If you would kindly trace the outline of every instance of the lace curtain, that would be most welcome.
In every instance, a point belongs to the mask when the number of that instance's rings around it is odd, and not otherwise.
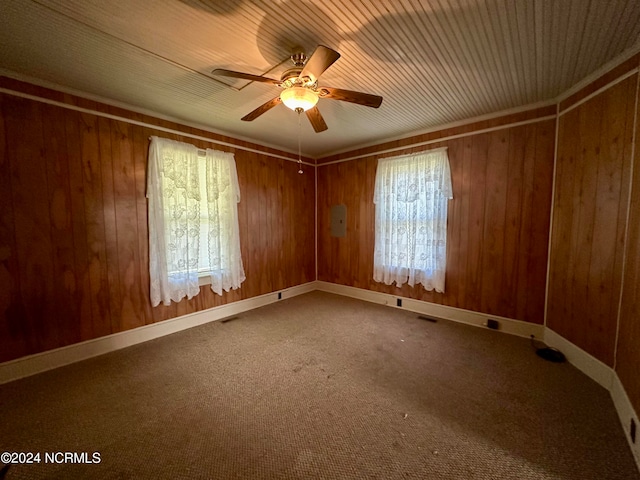
[[[237,176],[233,154],[206,149],[206,157],[199,157],[197,148],[193,145],[152,136],[149,155],[147,192],[149,219],[150,293],[152,306],[156,306],[161,302],[167,306],[172,301],[179,302],[183,297],[191,298],[199,293],[199,277],[210,276],[212,290],[220,295],[232,288],[239,288],[241,283],[245,279],[240,252],[237,204],[240,198]]]
[[[221,296],[223,290],[227,292],[231,289],[239,288],[241,283],[246,279],[241,256],[239,233],[239,226],[237,205],[240,201],[240,193],[234,156],[232,153],[206,149],[206,200],[208,225],[206,230],[207,238],[206,248],[204,252],[205,258],[209,262],[201,268],[208,270],[212,290]]]
[[[374,192],[375,218],[374,280],[389,285],[395,282],[398,287],[407,282],[410,286],[422,284],[426,290],[435,290],[443,294],[445,285],[447,219],[447,204],[452,195],[449,163],[446,148],[400,157],[380,159],[377,167]]]

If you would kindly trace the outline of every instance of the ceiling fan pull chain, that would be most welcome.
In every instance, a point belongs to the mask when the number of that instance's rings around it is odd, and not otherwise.
[[[303,110],[302,108],[297,108],[296,111],[298,115],[298,160],[299,168],[298,173],[301,174],[303,173],[302,167],[301,152],[301,114]]]

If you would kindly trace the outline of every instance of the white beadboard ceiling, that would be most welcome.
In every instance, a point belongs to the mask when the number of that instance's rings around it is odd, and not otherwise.
[[[278,86],[228,79],[214,79],[210,72],[217,67],[280,78],[293,47],[300,45],[310,54],[319,43],[337,50],[343,56],[321,76],[320,85],[373,93],[385,97],[379,110],[323,98],[317,105],[330,129],[316,134],[304,116],[301,125],[303,153],[313,158],[475,117],[551,100],[607,63],[638,49],[640,38],[640,0],[402,0],[390,1],[308,0],[220,1],[184,0],[0,0],[0,68],[6,74],[51,85],[172,118],[182,122],[291,151],[298,151],[298,117],[281,104],[250,123],[239,119],[280,92]]]

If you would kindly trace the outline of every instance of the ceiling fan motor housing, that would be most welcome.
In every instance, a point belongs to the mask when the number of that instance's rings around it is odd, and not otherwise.
[[[302,67],[294,67],[287,70],[282,74],[281,79],[285,87],[294,85],[294,83],[301,83],[301,81],[296,82],[302,70]],[[290,85],[286,85],[287,81]]]

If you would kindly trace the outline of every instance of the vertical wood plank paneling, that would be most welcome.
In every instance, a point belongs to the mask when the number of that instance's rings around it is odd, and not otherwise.
[[[469,304],[468,300],[468,294],[469,286],[466,280],[468,275],[469,235],[469,222],[471,195],[472,188],[476,181],[472,176],[472,172],[473,152],[471,138],[463,138],[453,142],[457,147],[449,151],[451,163],[462,163],[462,176],[460,180],[451,179],[459,188],[454,188],[453,194],[454,196],[453,203],[460,206],[460,212],[457,216],[458,222],[457,228],[453,229],[459,231],[459,257],[452,257],[455,266],[455,277],[448,277],[447,281],[450,285],[453,279],[458,283],[458,299],[454,306],[461,308]]]
[[[268,211],[268,191],[266,179],[267,171],[267,167],[264,159],[257,157],[255,164],[257,175],[255,187],[258,194],[258,208],[259,215],[257,224],[259,233],[259,245],[257,249],[260,263],[258,279],[260,279],[260,284],[259,291],[265,292],[272,291],[271,272],[270,268],[272,260],[271,256],[272,250],[270,247],[270,225]]]
[[[344,204],[345,200],[343,197],[343,189],[340,187],[345,183],[344,179],[348,178],[345,174],[345,169],[348,164],[339,164],[334,167],[336,173],[329,177],[330,189],[333,194],[332,199],[329,203],[329,206]],[[340,255],[341,249],[341,244],[345,243],[342,238],[330,237],[329,255],[333,260],[332,275],[336,282],[341,282],[343,266],[341,262],[345,257]],[[327,219],[327,223],[329,230],[331,225],[330,210],[324,214]],[[350,205],[345,204],[347,212],[354,212]],[[322,194],[318,192],[319,197]]]
[[[303,174],[297,173],[299,169],[297,164],[285,161],[283,166],[287,174],[293,204],[284,208],[291,208],[290,223],[284,232],[283,247],[293,238],[298,239],[292,249],[292,256],[300,267],[299,278],[308,281],[312,280],[311,273],[315,271],[315,246],[311,247],[310,242],[313,227],[314,209],[313,198],[315,194],[315,185],[309,190],[310,185],[315,184],[314,173],[310,167],[303,166]],[[307,214],[301,215],[303,210]]]
[[[622,258],[628,198],[628,184],[632,138],[633,112],[632,102],[637,78],[635,74],[560,117],[553,238],[551,244],[549,296],[547,318],[547,326],[610,366],[614,364],[614,357],[617,316],[622,274]]]
[[[462,205],[462,201],[456,201],[459,192],[462,192],[463,188],[461,184],[463,180],[463,173],[464,163],[457,150],[461,142],[452,142],[448,149],[452,186],[455,201],[449,201],[448,210],[448,217],[447,221],[449,234],[447,244],[447,270],[445,284],[445,289],[448,293],[452,306],[456,306],[460,304],[460,289],[461,285],[460,278],[460,271],[458,261],[462,255],[461,240],[460,218]]]
[[[509,180],[508,171],[509,163],[517,160],[509,158],[509,130],[499,130],[488,134],[488,146],[486,176],[485,216],[483,237],[484,244],[481,267],[482,274],[480,311],[496,315],[495,306],[492,301],[501,290],[504,244],[507,192]]]
[[[301,258],[303,271],[301,279],[305,282],[316,280],[315,267],[315,250],[316,238],[314,225],[316,188],[315,187],[315,178],[316,174],[315,169],[309,169],[310,175],[305,179],[304,188],[302,189],[304,201],[300,203],[305,213],[305,224],[297,229],[297,234],[305,238],[303,245],[304,250]]]
[[[78,124],[80,129],[80,159],[82,163],[82,183],[76,187],[82,189],[86,227],[86,240],[88,247],[89,263],[88,267],[91,292],[90,292],[92,316],[92,333],[90,338],[106,335],[112,332],[111,323],[111,305],[109,291],[109,280],[107,266],[107,257],[102,186],[102,172],[99,153],[98,118],[93,115],[70,112],[65,112],[67,119],[67,135],[70,136],[70,130]],[[78,222],[82,218],[78,214]]]
[[[104,237],[106,252],[106,260],[111,318],[111,332],[117,332],[122,324],[122,299],[119,272],[116,214],[116,202],[114,188],[113,161],[112,157],[113,153],[111,142],[111,121],[103,117],[98,117],[98,140],[99,144],[98,157],[101,172],[102,192],[102,212],[104,219]]]
[[[149,297],[146,174],[149,136],[156,135],[193,143],[200,148],[221,148],[216,145],[86,113],[72,111],[6,95],[0,95],[1,163],[5,175],[0,179],[0,284],[0,362],[83,340],[94,338],[308,282],[315,278],[314,171],[307,166],[304,175],[298,175],[296,163],[235,149],[241,193],[239,208],[241,246],[247,279],[240,288],[219,296],[204,285],[193,299],[151,308]],[[204,135],[208,133],[147,117],[148,121],[176,130]],[[82,105],[102,111],[111,111],[108,107],[87,101]]]
[[[615,116],[617,121],[621,120],[618,111],[627,110],[623,116],[627,120],[624,125],[624,135],[620,138],[620,129],[608,127],[607,132],[611,147],[610,154],[621,159],[621,173],[617,169],[609,170],[609,183],[613,186],[620,188],[620,198],[626,200],[619,203],[616,230],[616,247],[613,265],[613,272],[614,278],[612,288],[615,296],[610,304],[609,315],[619,315],[618,295],[622,287],[622,276],[616,272],[623,272],[624,266],[626,233],[629,211],[628,201],[631,193],[629,181],[631,177],[634,149],[637,151],[638,145],[638,138],[634,133],[635,113],[636,107],[633,100],[637,95],[636,91],[637,85],[638,73],[626,84],[626,91],[613,97],[607,104],[608,113],[607,117]]]
[[[265,259],[261,254],[264,250],[263,237],[266,233],[261,224],[263,217],[263,212],[260,206],[264,207],[263,199],[261,198],[260,183],[260,168],[258,160],[258,156],[254,153],[249,153],[245,156],[249,162],[248,168],[249,174],[246,191],[250,199],[250,204],[255,206],[250,211],[251,247],[249,261],[254,267],[253,277],[257,280],[259,291],[263,290],[265,283],[265,277],[267,273],[265,270]]]
[[[634,96],[635,82],[624,82],[620,89],[609,89],[601,95],[603,101],[601,115],[603,119],[600,130],[600,155],[607,156],[608,160],[599,162],[595,197],[597,201],[594,214],[594,228],[591,245],[591,262],[588,281],[588,290],[590,295],[586,303],[593,318],[593,324],[598,336],[608,341],[600,348],[609,364],[613,365],[615,345],[615,323],[610,320],[617,317],[622,275],[622,261],[624,249],[624,238],[628,199],[628,185],[632,137],[633,110],[628,98]]]
[[[626,262],[624,270],[624,284],[620,312],[619,330],[616,360],[616,371],[636,412],[640,412],[640,377],[637,372],[640,364],[640,302],[640,240],[640,149],[638,144],[640,137],[640,104],[636,104],[636,128],[634,133],[635,145],[633,164],[633,176],[626,248]],[[631,100],[632,96],[628,96],[628,103],[632,104]],[[639,92],[634,92],[636,100]]]
[[[249,260],[251,257],[250,242],[245,239],[252,238],[252,233],[250,213],[246,206],[251,203],[250,191],[248,187],[249,168],[247,160],[244,152],[238,152],[235,156],[238,179],[241,197],[240,202],[237,206],[238,210],[241,254],[246,278],[253,278],[253,263]]]
[[[572,207],[575,183],[566,179],[573,179],[576,169],[578,145],[576,141],[579,133],[578,124],[579,110],[572,110],[564,115],[559,121],[558,130],[558,139],[563,138],[562,142],[558,141],[556,167],[556,183],[553,215],[552,220],[552,229],[547,316],[547,325],[552,328],[553,320],[570,314],[569,302],[563,300],[570,290],[569,275],[560,266],[556,267],[556,259],[564,259],[568,263],[571,248],[572,228],[574,212]]]
[[[539,323],[543,320],[544,298],[553,161],[555,121],[550,120],[488,133],[471,135],[424,147],[413,147],[407,151],[417,151],[444,146],[448,147],[455,198],[449,203],[447,273],[445,293],[439,294],[419,288],[388,286],[373,281],[374,207],[372,200],[377,159],[375,155],[340,163],[320,165],[318,169],[319,229],[318,235],[319,279],[476,311]],[[330,206],[340,203],[346,203],[349,219],[347,237],[331,238],[329,226]],[[521,217],[519,209],[528,204],[527,215]],[[521,232],[527,232],[532,238],[523,243]],[[543,245],[543,249],[532,249],[533,243]],[[359,258],[356,267],[352,258]],[[356,228],[355,217],[361,222]]]
[[[55,312],[55,292],[53,283],[47,279],[54,278],[53,251],[51,241],[51,226],[49,214],[49,204],[42,128],[41,105],[30,101],[16,98],[7,98],[5,112],[9,114],[6,120],[6,132],[8,141],[9,173],[11,180],[15,225],[15,231],[22,306],[24,313],[23,319],[25,327],[24,333],[28,336],[29,348],[36,350],[53,348],[60,343],[57,317],[49,312]]]
[[[278,217],[282,212],[282,208],[278,211],[275,207],[277,204],[278,191],[277,180],[277,173],[278,167],[277,163],[270,165],[261,161],[261,189],[263,201],[262,210],[264,231],[265,263],[264,277],[267,279],[265,291],[275,291],[277,283],[278,269],[282,267],[278,262],[278,233],[272,234],[272,231],[276,228]],[[273,184],[268,183],[267,178],[273,178]]]
[[[317,247],[318,269],[318,279],[324,278],[325,279],[329,278],[329,272],[332,271],[332,258],[327,250],[330,234],[327,230],[328,222],[327,216],[330,212],[329,199],[332,198],[331,193],[329,189],[328,176],[331,170],[329,166],[322,168],[317,168],[317,190],[316,194],[317,202]],[[326,193],[321,197],[320,192]]]
[[[52,112],[51,116],[63,125],[64,130],[60,134],[65,136],[68,173],[69,191],[69,204],[75,271],[76,288],[72,301],[78,304],[78,311],[75,316],[68,320],[76,323],[81,340],[86,340],[94,337],[94,321],[92,309],[91,286],[87,240],[83,178],[83,165],[81,155],[80,116],[75,112],[61,110]],[[83,322],[78,322],[76,318],[82,318]]]
[[[366,251],[359,249],[359,243],[354,242],[348,244],[349,253],[348,261],[345,266],[348,272],[353,272],[356,278],[360,279],[362,275],[360,272],[366,253]],[[347,210],[346,224],[347,234],[359,239],[362,226],[360,222],[361,218],[360,212],[356,210],[351,211]],[[373,196],[372,192],[367,192],[367,185],[363,182],[356,188],[344,190],[343,194],[347,204],[354,204],[358,202],[360,198],[370,195]],[[364,173],[366,170],[366,162],[355,162],[352,166],[353,174],[360,178],[364,178]],[[368,203],[373,201],[371,198]]]
[[[15,240],[15,222],[10,171],[10,150],[5,131],[6,125],[9,115],[7,111],[11,106],[7,104],[6,97],[0,94],[0,173],[0,203],[2,207],[0,211],[0,338],[5,339],[3,347],[0,351],[0,361],[5,361],[18,356],[28,349],[29,339],[20,293],[20,279],[18,271],[17,247]]]
[[[347,207],[347,235],[353,236],[353,227],[349,225],[350,219],[354,217],[355,210],[350,210],[349,205],[354,205],[353,200],[360,197],[352,194],[354,190],[359,190],[362,184],[361,183],[348,185],[343,181],[339,181],[336,186],[340,200],[341,199],[339,203],[344,203]],[[336,239],[335,247],[344,249],[346,255],[340,263],[339,278],[343,281],[351,276],[351,256],[355,247],[350,242],[346,241],[346,237]],[[341,169],[341,173],[338,178],[348,175],[352,177],[356,171],[357,163],[355,164],[344,164],[340,165]]]
[[[509,144],[506,180],[505,215],[502,245],[502,258],[500,288],[500,304],[509,318],[517,318],[516,302],[518,297],[510,295],[518,281],[518,266],[519,262],[518,251],[522,246],[521,230],[523,225],[527,223],[528,218],[524,214],[522,197],[523,189],[523,167],[525,156],[525,144],[527,136],[527,130],[526,126],[512,128],[509,132]]]
[[[271,282],[268,256],[270,252],[269,243],[269,226],[266,185],[264,184],[265,166],[262,162],[259,155],[253,154],[251,158],[250,168],[252,181],[250,185],[252,199],[253,209],[252,225],[253,261],[256,265],[254,280],[256,281],[257,291],[262,292],[269,291]]]
[[[300,220],[296,217],[299,213],[297,206],[292,200],[292,193],[296,191],[295,182],[297,180],[294,175],[297,175],[297,167],[294,171],[287,162],[282,162],[281,179],[282,185],[280,201],[282,206],[281,219],[281,248],[283,267],[283,276],[282,281],[285,286],[289,281],[287,272],[295,267],[295,251],[292,251],[292,243],[289,239],[294,238],[295,233],[299,227],[295,224]],[[310,175],[311,173],[309,168],[303,175]],[[313,249],[314,261],[314,272],[315,270],[315,248]],[[312,211],[315,212],[315,204]],[[315,168],[312,172],[315,173]]]
[[[277,271],[278,266],[276,261],[277,257],[275,250],[276,243],[274,237],[271,233],[275,219],[278,215],[278,211],[272,211],[272,207],[275,203],[274,198],[274,189],[267,187],[266,177],[273,172],[272,168],[267,167],[266,162],[260,161],[260,182],[261,204],[261,224],[264,256],[262,257],[264,267],[261,277],[264,281],[264,291],[273,291],[277,275]]]
[[[367,223],[363,226],[366,236],[363,251],[367,255],[363,257],[364,265],[361,269],[361,275],[365,276],[366,280],[363,279],[363,285],[369,285],[370,289],[372,284],[378,285],[373,280],[373,263],[365,260],[373,258],[375,247],[375,235],[371,235],[371,225],[374,225],[375,219],[375,206],[373,203],[373,197],[375,190],[375,176],[377,165],[377,161],[366,161],[366,179],[361,181],[366,182],[366,191],[369,192],[369,197],[365,199],[366,203],[365,210]]]
[[[141,282],[139,267],[140,263],[138,241],[138,222],[135,177],[135,162],[133,158],[132,125],[122,122],[110,120],[110,127],[112,151],[110,161],[112,165],[113,187],[115,201],[116,238],[118,253],[117,257],[121,298],[120,302],[121,316],[121,324],[117,326],[116,331],[121,331],[141,326],[145,324],[144,318]]]
[[[594,230],[594,216],[596,204],[596,198],[597,178],[599,165],[598,160],[600,147],[598,134],[593,132],[599,132],[601,123],[602,98],[594,98],[592,109],[581,111],[578,122],[581,142],[581,151],[577,159],[576,167],[577,195],[573,197],[572,208],[577,213],[573,217],[571,246],[573,247],[570,253],[571,262],[568,266],[567,271],[572,272],[570,287],[571,294],[568,298],[571,318],[578,319],[585,319],[588,324],[588,329],[572,324],[573,334],[577,344],[583,345],[586,351],[594,351],[598,348],[594,344],[597,335],[589,335],[587,330],[593,330],[597,327],[593,324],[594,318],[588,310],[587,301],[589,294],[588,278],[591,265],[591,248]]]
[[[470,204],[468,220],[468,243],[466,247],[468,253],[467,260],[465,281],[467,285],[467,309],[481,312],[482,296],[482,254],[484,247],[484,240],[483,236],[485,217],[486,175],[487,165],[488,139],[487,135],[476,135],[468,138],[472,150],[471,173],[475,188],[470,191]]]
[[[139,289],[141,301],[141,313],[145,324],[153,323],[153,315],[151,307],[150,298],[149,253],[148,224],[146,190],[146,170],[149,140],[148,142],[149,133],[148,129],[135,125],[133,127],[133,151],[134,173],[137,224],[137,233],[138,255],[139,262],[137,266],[139,273],[139,285],[136,286]]]
[[[285,182],[284,167],[283,162],[278,161],[272,168],[275,171],[276,177],[275,187],[271,189],[272,199],[270,205],[270,209],[272,220],[272,238],[274,242],[274,256],[276,260],[276,266],[275,270],[277,274],[274,284],[274,290],[281,288],[285,281],[284,274],[285,262],[284,252],[288,239],[284,236],[287,226],[284,218],[289,216],[289,212],[293,205],[288,204],[283,201],[284,195]]]
[[[82,303],[76,300],[81,297],[77,291],[79,269],[75,266],[74,248],[71,219],[71,201],[70,196],[68,156],[65,123],[55,120],[56,114],[62,113],[58,107],[42,104],[43,137],[45,141],[44,150],[46,154],[45,167],[47,179],[47,186],[51,227],[51,242],[54,277],[60,279],[53,284],[55,299],[55,308],[60,338],[69,339],[75,342],[80,341],[82,337],[80,326],[76,320]]]
[[[349,272],[352,272],[359,279],[359,262],[360,258],[358,245],[354,242],[348,244],[348,259],[345,266]],[[347,234],[356,238],[359,236],[358,229],[358,222],[359,216],[357,211],[347,211],[346,224]],[[362,187],[365,186],[361,183],[355,188],[344,191],[344,195],[348,204],[353,204],[357,203],[360,197],[367,194]],[[356,162],[353,166],[354,174],[360,178],[359,174],[362,170],[363,162]]]
[[[526,128],[523,134],[524,140],[522,155],[522,175],[520,189],[520,195],[521,201],[519,214],[520,232],[520,239],[518,243],[517,270],[516,284],[519,285],[519,295],[513,300],[515,309],[514,318],[527,318],[531,321],[542,323],[544,307],[540,308],[537,313],[542,313],[541,317],[535,318],[535,310],[531,315],[527,315],[527,301],[536,294],[530,295],[529,290],[535,287],[536,282],[532,281],[529,285],[533,265],[529,263],[533,261],[540,261],[533,254],[534,247],[532,243],[533,233],[533,224],[538,206],[534,204],[534,190],[537,179],[535,173],[537,138],[537,133],[540,126],[536,125],[536,129]],[[519,148],[519,136],[513,136],[512,143],[515,149]],[[546,282],[546,263],[543,267],[545,278],[543,285],[544,289]],[[553,158],[554,154],[552,150],[550,155],[545,155],[541,158]],[[547,217],[546,233],[548,231],[548,219]],[[536,235],[536,239],[540,239],[542,235]],[[544,303],[544,292],[541,297]]]
[[[358,205],[361,198],[366,199],[366,207],[362,209],[363,217],[358,209],[347,208],[347,235],[358,239],[358,243],[352,242],[347,242],[349,259],[341,273],[343,278],[347,278],[351,275],[355,275],[358,280],[357,284],[365,286],[369,284],[369,279],[373,278],[373,266],[368,267],[367,262],[373,255],[373,250],[369,251],[366,242],[362,249],[359,242],[362,238],[361,232],[368,226],[367,215],[371,213],[375,214],[373,199],[375,184],[375,175],[371,182],[364,181],[367,169],[367,163],[371,163],[377,167],[377,162],[357,161],[351,165],[350,175],[354,175],[362,181],[352,189],[345,185],[341,185],[342,195],[348,205]],[[364,220],[365,224],[360,223]]]
[[[296,258],[298,254],[298,245],[290,240],[294,238],[302,239],[296,234],[303,219],[299,217],[298,204],[296,182],[302,182],[302,176],[297,173],[298,169],[296,165],[290,162],[282,162],[278,161],[279,165],[278,180],[282,182],[280,192],[279,203],[275,207],[281,222],[279,243],[277,247],[280,251],[282,266],[282,283],[277,285],[280,289],[290,281],[287,277],[287,272],[295,268]],[[310,175],[309,168],[303,175],[307,176]]]
[[[302,175],[298,174],[298,168],[296,164],[289,162],[284,162],[284,167],[289,180],[288,186],[294,200],[290,224],[286,230],[286,236],[283,240],[288,243],[293,239],[300,239],[294,242],[291,267],[297,264],[299,269],[297,276],[297,282],[303,283],[315,280],[315,170],[306,166]]]
[[[554,158],[556,121],[536,123],[532,136],[535,140],[529,151],[535,150],[533,176],[533,184],[531,208],[530,216],[522,216],[522,221],[531,226],[529,242],[529,248],[524,250],[524,256],[527,262],[527,272],[526,283],[520,284],[519,292],[526,291],[526,309],[524,318],[535,323],[543,323],[547,273],[547,262],[549,243],[549,226],[550,222],[554,163],[548,160]]]

